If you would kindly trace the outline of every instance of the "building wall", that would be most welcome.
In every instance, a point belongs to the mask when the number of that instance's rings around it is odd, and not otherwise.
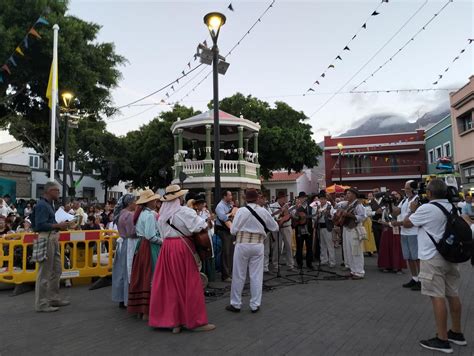
[[[371,190],[375,187],[384,187],[390,190],[398,190],[402,188],[405,181],[409,179],[421,179],[422,175],[426,173],[426,158],[424,142],[424,130],[420,129],[415,132],[344,137],[336,137],[326,136],[324,140],[324,148],[326,179],[326,185],[339,184],[341,175],[343,184],[357,187],[363,191]],[[338,160],[339,155],[338,142],[343,144],[340,167]]]
[[[16,187],[15,198],[18,199],[23,198],[27,198],[31,196],[31,171],[28,167],[21,165],[16,165],[4,163],[0,163],[0,178],[3,178],[15,181]]]
[[[452,129],[451,116],[448,115],[428,129],[426,130],[425,137],[427,168],[427,174],[435,174],[443,172],[437,169],[436,168],[437,160],[442,157],[453,157],[454,145],[453,146]]]
[[[281,182],[277,182],[265,181],[263,184],[264,188],[269,191],[269,195],[268,198],[272,201],[276,200],[277,192],[280,190],[286,190],[289,199],[295,198],[298,194],[298,190],[297,183],[296,181]]]
[[[453,130],[453,138],[455,153],[454,160],[458,167],[461,176],[461,180],[464,190],[474,189],[474,76],[471,76],[468,83],[456,92],[450,94],[451,113]],[[468,119],[471,123],[471,128],[465,129],[462,121],[466,122]]]

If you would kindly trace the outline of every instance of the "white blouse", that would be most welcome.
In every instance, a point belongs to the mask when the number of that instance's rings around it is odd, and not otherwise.
[[[177,231],[173,228],[165,221],[159,221],[158,225],[160,234],[162,238],[184,236],[191,236],[193,233],[201,231],[207,227],[207,223],[201,217],[197,215],[196,211],[192,209],[185,206],[181,206],[179,210],[172,217],[170,222],[182,232],[182,234]]]

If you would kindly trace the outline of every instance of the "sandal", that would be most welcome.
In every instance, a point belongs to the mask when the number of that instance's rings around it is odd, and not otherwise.
[[[177,334],[181,332],[181,327],[176,327],[172,329],[172,333],[175,334]]]
[[[192,331],[198,332],[211,331],[215,329],[217,327],[213,324],[208,324],[206,325],[205,325],[192,329]]]

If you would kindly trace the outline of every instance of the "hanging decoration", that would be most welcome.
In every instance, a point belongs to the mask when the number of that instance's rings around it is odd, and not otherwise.
[[[350,51],[350,47],[349,46],[355,39],[359,33],[360,31],[368,29],[367,28],[367,23],[370,21],[371,17],[374,17],[380,14],[377,10],[381,7],[383,3],[387,2],[389,1],[381,1],[381,2],[371,14],[366,19],[363,23],[363,24],[359,29],[351,38],[337,55],[334,60],[338,60],[342,61],[342,52],[346,51]],[[330,63],[327,67],[327,69],[331,69],[334,68],[334,64]],[[325,72],[322,72],[324,73],[320,75],[321,79],[325,77]],[[309,88],[306,92],[306,93],[310,92]]]
[[[474,40],[474,39],[468,39],[468,44],[462,49],[460,51],[457,56],[453,59],[451,63],[453,63],[457,61],[460,57],[460,56],[464,54],[467,48]],[[437,85],[442,78],[443,78],[444,74],[438,74],[438,78],[431,84],[436,85]],[[448,72],[448,71],[450,68],[450,66],[448,66],[444,71],[444,73]]]
[[[24,50],[29,48],[29,34],[39,40],[41,36],[35,28],[35,26],[40,25],[49,25],[49,22],[45,18],[40,16],[35,22],[33,26],[30,28],[25,36],[15,48],[14,50],[8,58],[0,68],[0,84],[6,83],[6,77],[12,75],[11,66],[16,67],[18,66],[17,59],[25,56],[25,52]]]

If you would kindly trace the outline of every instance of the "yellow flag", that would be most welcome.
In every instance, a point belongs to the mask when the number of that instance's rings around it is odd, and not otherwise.
[[[18,46],[15,50],[16,52],[23,56],[24,56],[24,54],[20,47]]]
[[[51,66],[48,84],[46,93],[46,97],[50,100],[48,100],[48,105],[51,110],[52,106],[52,94],[53,84],[52,82],[54,65],[54,61],[53,61]],[[56,80],[54,84],[54,87],[56,90],[57,93],[58,83],[58,76],[57,65],[56,67]]]

